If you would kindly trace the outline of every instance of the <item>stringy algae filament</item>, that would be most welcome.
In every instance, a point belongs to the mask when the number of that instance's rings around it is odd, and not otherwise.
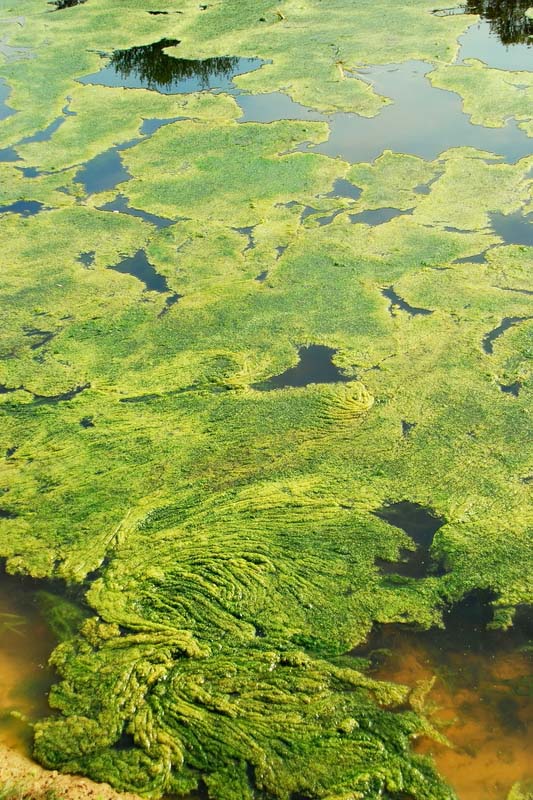
[[[386,0],[332,1],[300,0],[206,3],[91,0],[51,7],[39,0],[1,8],[9,59],[2,63],[0,213],[3,324],[0,339],[0,554],[10,573],[32,575],[48,592],[47,619],[69,621],[50,659],[56,675],[46,715],[34,727],[34,756],[48,768],[79,774],[154,798],[198,792],[219,798],[455,800],[456,794],[423,748],[438,755],[448,745],[427,684],[417,685],[418,676],[373,671],[372,638],[389,625],[434,636],[471,597],[484,597],[487,622],[514,662],[526,663],[532,636],[516,640],[524,608],[530,608],[532,451],[530,446],[532,249],[529,234],[533,161],[529,74],[461,58],[459,38],[476,23],[472,14],[436,14],[421,0],[390,5]],[[502,768],[497,800],[526,798],[530,775],[518,766]],[[73,587],[68,609],[47,583],[52,578]],[[526,702],[517,701],[505,719],[524,726]],[[422,678],[444,670],[439,655]]]

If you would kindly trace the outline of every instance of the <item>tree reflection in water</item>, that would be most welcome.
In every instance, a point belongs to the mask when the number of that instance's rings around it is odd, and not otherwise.
[[[465,13],[472,14],[478,14],[490,23],[492,31],[498,35],[503,44],[533,43],[533,21],[526,16],[526,12],[531,5],[531,0],[467,0],[466,4]]]
[[[52,0],[51,4],[55,6],[54,10],[61,10],[73,7],[87,2],[87,0]]]
[[[177,45],[180,41],[173,39],[163,39],[150,45],[135,47],[125,50],[117,50],[112,54],[109,64],[121,78],[126,79],[132,75],[148,87],[155,90],[159,87],[167,88],[180,81],[195,78],[202,88],[206,88],[213,77],[228,77],[232,76],[239,61],[238,57],[222,57],[199,60],[180,59],[167,55],[163,50]]]

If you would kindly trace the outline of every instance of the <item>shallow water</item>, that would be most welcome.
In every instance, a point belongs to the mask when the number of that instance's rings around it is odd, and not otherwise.
[[[420,682],[437,678],[425,704],[433,723],[451,742],[450,748],[427,739],[420,739],[415,746],[417,752],[433,755],[439,769],[456,791],[460,800],[505,800],[515,781],[533,781],[533,763],[531,759],[531,738],[533,731],[533,683],[531,679],[532,654],[523,649],[532,633],[531,609],[519,611],[517,626],[507,633],[485,630],[491,616],[487,604],[488,597],[474,595],[468,598],[446,615],[447,631],[409,632],[398,626],[384,626],[372,636],[369,644],[357,653],[370,655],[374,664],[373,677],[400,682],[414,688]]]
[[[49,656],[57,642],[47,627],[39,610],[29,586],[34,582],[10,578],[3,573],[0,576],[0,743],[29,754],[31,750],[32,730],[25,722],[12,716],[12,711],[25,716],[31,721],[50,714],[47,700],[49,688],[55,677],[47,663]]]

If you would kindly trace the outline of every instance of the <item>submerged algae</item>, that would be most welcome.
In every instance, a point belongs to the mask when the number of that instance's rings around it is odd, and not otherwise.
[[[510,165],[468,148],[446,152],[434,162],[387,153],[373,164],[354,165],[309,153],[286,152],[303,141],[324,139],[325,123],[239,124],[235,100],[220,96],[162,97],[146,91],[72,85],[74,78],[98,66],[95,54],[69,53],[62,76],[51,70],[49,98],[71,93],[75,113],[46,141],[19,146],[28,163],[48,169],[68,169],[140,134],[144,118],[185,119],[162,127],[122,156],[130,174],[127,203],[109,192],[86,199],[58,192],[58,176],[19,177],[21,191],[57,209],[28,219],[6,214],[0,221],[6,321],[2,334],[2,439],[0,548],[11,570],[86,582],[94,616],[56,650],[52,660],[62,677],[50,699],[58,714],[36,727],[35,751],[41,762],[153,795],[204,788],[214,798],[251,797],[258,789],[269,796],[453,798],[428,762],[411,753],[410,740],[430,729],[419,703],[401,686],[376,681],[333,660],[364,640],[375,622],[441,625],[443,607],[479,587],[492,589],[496,624],[509,626],[515,605],[530,602],[531,549],[529,500],[532,454],[524,439],[531,393],[531,321],[524,321],[498,339],[490,356],[482,351],[482,338],[505,318],[527,318],[532,289],[528,247],[506,247],[490,224],[494,214],[513,214],[530,201],[532,158]],[[318,2],[285,2],[276,14],[269,3],[223,3],[200,12],[196,3],[183,2],[183,15],[147,15],[143,0],[127,0],[128,34],[107,0],[94,0],[63,14],[49,14],[60,60],[67,32],[106,52],[167,38],[181,39],[185,57],[209,57],[236,52],[273,59],[273,64],[237,81],[263,92],[293,76],[291,95],[322,108],[343,108],[358,97],[362,114],[382,105],[369,89],[343,71],[366,60],[453,57],[464,21],[435,18],[417,1],[397,8],[408,33],[383,44],[383,3],[361,3],[359,22],[333,53],[339,23],[352,21],[352,4],[335,0],[328,20]],[[442,566],[438,573],[390,578],[411,542],[407,532],[374,515],[386,504],[430,507],[446,523],[435,532],[430,555]],[[252,387],[291,369],[299,345],[316,341],[335,358],[335,374],[358,379],[256,392]],[[180,305],[167,315],[165,298],[111,268],[140,254]],[[377,226],[351,225],[349,216],[389,207],[413,211]],[[23,62],[8,69],[14,101],[40,89],[26,85],[35,67]],[[31,134],[36,123],[21,111],[6,121],[6,143]],[[24,0],[37,40],[45,35],[37,0]],[[71,395],[58,405],[31,403],[31,395]],[[318,64],[308,62],[309,31],[317,33]],[[485,265],[458,264],[492,246]],[[35,350],[29,329],[55,334]],[[506,397],[499,386],[521,382],[519,397]],[[253,227],[253,248],[244,248],[241,230]],[[386,287],[405,311],[391,315]],[[44,129],[45,108],[39,99],[34,117]],[[178,219],[176,225],[156,227],[149,218]],[[332,216],[329,226],[316,225],[312,214]],[[64,26],[76,14],[76,33]]]

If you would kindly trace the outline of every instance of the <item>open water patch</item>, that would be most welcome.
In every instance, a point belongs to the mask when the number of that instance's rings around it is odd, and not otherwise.
[[[270,391],[290,387],[303,387],[313,384],[348,382],[354,379],[344,375],[331,360],[338,350],[322,345],[301,346],[298,351],[299,359],[298,364],[288,369],[283,373],[256,384],[252,384],[252,388],[261,391]]]
[[[533,143],[519,127],[515,120],[510,120],[504,128],[489,128],[472,124],[468,115],[464,113],[460,96],[453,92],[433,87],[426,76],[434,67],[422,61],[410,61],[396,65],[373,66],[357,73],[357,77],[365,80],[381,95],[389,98],[394,102],[386,107],[375,117],[367,118],[345,112],[331,116],[331,132],[328,141],[314,146],[300,145],[299,150],[316,152],[346,160],[352,163],[372,162],[386,150],[415,155],[428,160],[435,160],[439,154],[451,148],[468,146],[496,154],[513,163],[533,152]]]
[[[433,314],[433,310],[412,306],[399,295],[395,291],[391,285],[381,290],[382,295],[390,301],[389,309],[388,309],[391,316],[396,316],[398,310],[404,311],[411,316],[427,316]]]
[[[526,215],[519,211],[510,214],[494,213],[489,214],[492,230],[507,244],[533,246],[533,212]]]
[[[120,157],[119,146],[115,146],[90,160],[78,171],[74,177],[74,181],[82,184],[86,193],[89,194],[99,193],[113,189],[119,184],[129,180],[133,177],[124,166]]]
[[[243,255],[250,250],[255,249],[256,245],[254,235],[254,231],[256,226],[235,227],[231,229],[243,236],[247,239],[247,243],[242,252]]]
[[[343,198],[350,199],[355,201],[359,199],[362,193],[362,189],[344,178],[335,179],[332,190],[324,196],[334,198]]]
[[[533,318],[533,317],[526,316],[526,317],[505,317],[500,324],[489,332],[483,337],[482,344],[483,349],[486,354],[492,355],[494,351],[493,343],[508,330],[518,324]]]
[[[183,121],[189,119],[188,117],[180,116],[176,117],[160,119],[154,118],[148,118],[143,120],[140,130],[141,135],[147,137],[151,136],[161,128],[179,121]]]
[[[75,112],[69,111],[70,99],[67,97],[67,104],[63,107],[62,112],[53,122],[44,129],[24,138],[17,143],[17,146],[32,143],[41,143],[50,140],[53,135],[64,123],[68,117],[76,116]]]
[[[38,201],[28,200],[20,200],[8,205],[4,205],[0,206],[0,215],[5,214],[16,214],[25,217],[34,216],[44,209],[44,204]]]
[[[125,214],[142,219],[146,222],[153,224],[156,228],[161,229],[171,226],[186,218],[179,218],[175,220],[163,217],[138,209],[130,207],[128,198],[121,193],[114,200],[98,207],[98,210]]]
[[[163,39],[152,44],[134,47],[124,50],[116,50],[111,55],[101,54],[109,61],[100,71],[77,79],[79,83],[128,88],[143,88],[166,94],[176,94],[215,90],[223,91],[233,88],[233,77],[259,69],[266,62],[257,58],[221,57],[195,60],[176,58],[167,54],[166,49],[179,45],[179,39]]]
[[[253,122],[262,123],[268,123],[281,120],[327,121],[331,118],[323,113],[312,109],[294,101],[288,95],[281,92],[274,92],[255,95],[245,93],[237,90],[232,92],[242,112],[242,116],[238,119],[239,123]]]
[[[481,61],[491,68],[509,71],[531,71],[533,67],[533,47],[527,43],[528,38],[524,38],[521,42],[512,42],[504,43],[490,22],[483,20],[473,24],[459,40],[461,46],[456,63],[461,65],[468,59],[475,59]]]
[[[166,293],[170,291],[166,278],[155,270],[153,265],[149,262],[145,251],[140,248],[132,257],[126,257],[116,265],[109,267],[112,270],[124,274],[128,274],[136,278],[143,283],[148,291],[154,291],[160,293]]]
[[[530,739],[533,726],[533,695],[531,688],[533,617],[531,605],[517,608],[512,628],[507,631],[492,630],[488,627],[494,618],[491,603],[495,598],[490,591],[477,591],[469,594],[444,612],[445,628],[416,632],[398,624],[376,626],[367,643],[354,651],[354,655],[370,658],[372,678],[406,684],[416,690],[423,681],[429,686],[435,680],[426,702],[426,712],[451,743],[450,748],[422,737],[415,744],[416,751],[433,757],[440,772],[450,783],[461,800],[506,800],[515,782],[533,781],[533,766],[530,755]]]
[[[390,207],[383,207],[383,208],[368,210],[354,214],[349,215],[350,223],[359,224],[365,224],[371,226],[378,226],[386,223],[399,216],[412,215],[414,209],[401,210]]]
[[[402,530],[410,536],[416,546],[413,551],[402,547],[399,561],[393,562],[377,559],[376,564],[384,574],[393,574],[411,578],[420,578],[425,577],[431,565],[431,556],[430,552],[435,533],[445,524],[446,520],[438,516],[435,512],[420,505],[409,501],[401,501],[386,505],[374,512],[375,516]],[[407,431],[403,428],[405,436],[412,428],[413,423],[404,423],[409,426]]]
[[[148,140],[157,130],[164,126],[183,119],[183,117],[158,120],[154,119],[143,120],[140,130],[141,136],[114,146],[86,162],[74,177],[74,181],[82,184],[87,194],[92,194],[110,190],[132,178],[132,176],[124,166],[120,153]],[[110,209],[114,210],[121,210],[134,216],[140,216],[142,212],[134,213],[135,209]],[[157,219],[161,220],[162,218],[150,215]],[[161,223],[157,227],[165,227]]]
[[[522,388],[522,384],[520,381],[516,381],[510,384],[500,384],[500,389],[503,393],[512,395],[513,397],[518,397]]]
[[[86,268],[89,269],[93,266],[95,260],[96,252],[94,251],[89,251],[80,253],[77,260]]]
[[[21,159],[14,147],[9,147],[0,149],[0,163],[10,163],[20,161]]]
[[[11,93],[10,87],[5,83],[4,79],[0,77],[0,120],[5,119],[17,113],[16,110],[11,108],[7,105],[7,101]]]

